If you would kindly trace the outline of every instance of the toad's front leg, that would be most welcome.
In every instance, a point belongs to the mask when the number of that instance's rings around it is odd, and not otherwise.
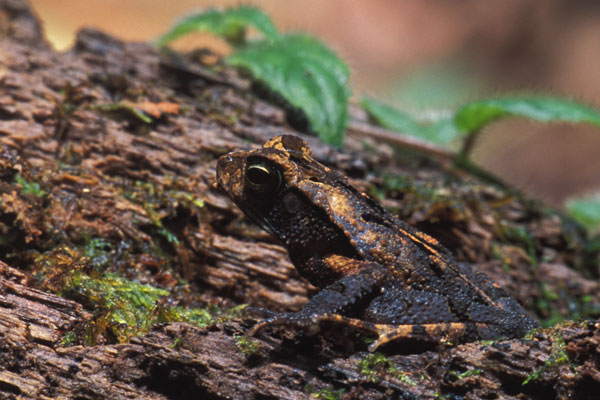
[[[358,321],[347,317],[360,313],[374,296],[378,295],[385,277],[385,268],[378,264],[370,262],[365,262],[356,273],[345,276],[337,281],[321,290],[307,302],[304,308],[300,311],[287,313],[278,313],[257,323],[248,333],[253,336],[258,330],[268,325],[290,325],[302,327],[309,327],[317,325],[319,321],[328,320],[347,322],[351,320]],[[361,329],[373,330],[368,323]]]

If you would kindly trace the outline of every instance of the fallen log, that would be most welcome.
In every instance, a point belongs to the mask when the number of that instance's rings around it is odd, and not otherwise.
[[[189,55],[181,55],[177,65],[148,44],[124,42],[92,29],[81,30],[72,49],[59,54],[46,43],[34,13],[22,1],[2,0],[0,10],[0,86],[0,399],[72,398],[85,399],[270,398],[594,398],[600,388],[598,341],[599,290],[597,278],[598,254],[587,250],[585,234],[566,218],[536,202],[482,182],[452,167],[445,155],[414,152],[354,134],[348,137],[343,149],[334,149],[292,128],[281,109],[258,98],[247,80],[221,65],[213,66]],[[401,345],[370,354],[360,336],[342,329],[326,329],[312,337],[287,329],[266,330],[253,339],[244,336],[252,321],[224,316],[227,309],[244,303],[276,310],[298,310],[315,290],[298,276],[281,246],[244,218],[239,210],[214,187],[216,158],[230,151],[260,145],[272,136],[288,132],[306,137],[318,160],[349,175],[356,186],[375,195],[403,219],[441,240],[460,260],[488,273],[541,320],[586,317],[586,321],[562,324],[535,332],[525,339],[436,347]],[[132,282],[158,299],[146,316],[155,322],[132,327],[114,317],[120,305],[102,296],[93,284],[108,278],[122,286]],[[203,324],[173,317],[175,309],[220,309]],[[357,109],[351,117],[368,125]]]

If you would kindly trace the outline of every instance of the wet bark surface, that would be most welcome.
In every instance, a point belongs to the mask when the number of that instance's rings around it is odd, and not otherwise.
[[[517,398],[521,399],[594,398],[600,391],[599,317],[598,253],[591,251],[584,233],[569,220],[535,202],[480,181],[433,154],[421,154],[357,135],[349,135],[343,149],[334,149],[296,130],[301,128],[278,107],[260,99],[250,82],[203,52],[183,55],[161,54],[147,43],[125,43],[93,29],[82,30],[71,50],[61,54],[48,47],[34,13],[21,1],[0,0],[0,383],[0,398],[17,399],[64,398],[90,399],[279,398]],[[111,307],[98,308],[89,293],[72,290],[73,273],[98,276],[106,272],[169,291],[168,303],[183,307],[229,308],[243,303],[275,310],[298,310],[315,290],[299,277],[279,244],[244,218],[240,211],[214,187],[216,158],[230,151],[260,145],[272,136],[287,133],[304,135],[318,160],[343,171],[361,189],[373,195],[403,219],[441,240],[460,259],[489,274],[541,320],[550,323],[561,318],[585,318],[579,323],[563,323],[520,340],[433,346],[400,342],[371,355],[358,333],[324,325],[321,332],[310,337],[288,328],[266,329],[250,340],[243,336],[253,321],[242,318],[221,319],[204,326],[172,321],[154,324],[141,334],[122,338],[105,318]],[[367,123],[357,109],[351,118]]]

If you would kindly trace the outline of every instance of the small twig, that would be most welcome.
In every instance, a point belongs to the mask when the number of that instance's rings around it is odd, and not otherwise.
[[[441,147],[432,143],[416,137],[400,133],[358,121],[350,121],[348,128],[348,133],[351,134],[366,136],[376,139],[385,141],[389,143],[412,149],[421,152],[443,158],[448,160],[452,160],[456,157],[455,153]]]
[[[424,153],[439,157],[452,162],[453,166],[472,175],[486,182],[491,183],[514,194],[519,194],[518,190],[512,187],[493,174],[486,171],[472,162],[464,153],[465,151],[464,147],[458,154],[426,141],[415,137],[382,128],[358,121],[351,121],[348,126],[348,133],[353,134],[366,136]],[[471,151],[467,146],[466,155]]]
[[[480,131],[475,131],[477,132],[473,132],[466,137],[463,141],[462,146],[459,152],[459,155],[464,158],[469,158],[470,154],[471,154],[479,135]]]

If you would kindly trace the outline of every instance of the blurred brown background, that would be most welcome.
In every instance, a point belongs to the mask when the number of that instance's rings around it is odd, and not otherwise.
[[[252,0],[253,4],[269,13],[281,31],[300,30],[312,33],[327,42],[352,66],[354,95],[369,94],[379,99],[410,110],[453,107],[467,100],[507,92],[554,94],[584,101],[597,108],[600,104],[600,2],[591,0],[505,0],[501,1],[455,0]],[[569,196],[600,190],[600,130],[591,127],[560,124],[540,124],[517,119],[512,119],[493,124],[482,136],[473,156],[477,162],[536,197],[558,206]],[[175,0],[113,0],[91,1],[69,0],[30,0],[44,22],[48,38],[59,49],[67,49],[72,42],[74,33],[83,26],[95,26],[126,40],[151,41],[169,28],[176,19],[207,6],[237,5],[240,1]],[[177,47],[184,49],[206,43],[206,37],[194,37],[177,43]]]

